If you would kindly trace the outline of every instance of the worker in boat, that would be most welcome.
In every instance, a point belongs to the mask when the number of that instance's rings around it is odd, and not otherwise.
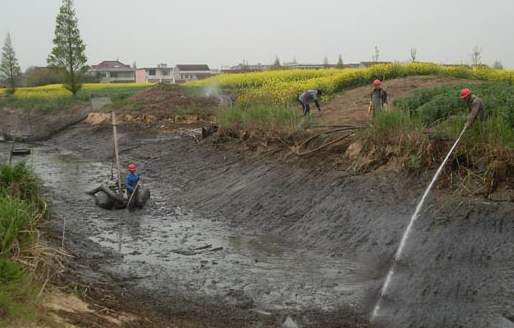
[[[128,199],[130,199],[130,197],[135,190],[140,178],[139,174],[137,174],[137,167],[135,163],[130,163],[128,166],[128,172],[129,172],[125,180],[125,185]]]
[[[378,112],[385,110],[388,103],[388,96],[386,91],[382,87],[382,81],[377,79],[372,82],[373,88],[370,97],[369,113],[372,114],[372,117],[375,117]]]
[[[478,97],[472,93],[472,92],[469,88],[465,88],[461,90],[460,97],[466,104],[468,108],[469,112],[466,123],[466,128],[470,128],[473,125],[477,118],[483,123],[487,118],[483,101]]]
[[[321,90],[317,89],[313,90],[308,90],[304,92],[300,95],[298,99],[301,105],[302,105],[304,116],[308,115],[310,112],[310,104],[314,102],[319,112],[321,112],[321,108],[319,102],[319,100],[322,94]]]

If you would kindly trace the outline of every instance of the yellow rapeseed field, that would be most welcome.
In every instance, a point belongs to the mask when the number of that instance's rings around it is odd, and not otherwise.
[[[17,89],[15,95],[19,98],[56,98],[70,96],[70,92],[66,90],[62,84],[55,84],[51,85],[47,85],[38,87],[23,87]],[[139,89],[148,87],[148,84],[140,83],[89,83],[87,84],[83,84],[82,88],[79,92],[79,94],[89,94],[101,91],[109,92],[110,91],[114,92],[118,90],[121,91],[129,89]],[[4,93],[6,89],[0,89],[0,95]]]
[[[446,66],[429,63],[410,63],[408,64],[385,64],[377,65],[367,68],[331,69],[285,70],[277,70],[260,72],[233,74],[224,74],[204,80],[190,82],[186,85],[193,87],[218,87],[238,95],[238,103],[245,104],[265,103],[269,104],[282,105],[292,102],[302,91],[310,89],[321,89],[326,98],[349,87],[368,84],[375,78],[384,80],[415,75],[430,75],[434,74],[468,79],[483,80],[514,81],[514,70],[473,69],[465,66]]]

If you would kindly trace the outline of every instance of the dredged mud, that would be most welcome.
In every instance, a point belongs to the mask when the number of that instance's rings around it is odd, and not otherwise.
[[[308,169],[241,157],[221,151],[215,151],[211,145],[199,145],[173,134],[162,135],[121,128],[122,160],[141,163],[146,186],[152,190],[152,203],[142,211],[131,214],[125,211],[109,212],[97,208],[84,192],[110,175],[111,136],[109,127],[92,128],[81,124],[59,135],[34,152],[31,160],[52,198],[57,219],[52,224],[57,236],[65,224],[65,246],[77,256],[74,261],[81,269],[81,279],[115,285],[129,301],[154,310],[171,321],[186,318],[200,327],[278,327],[282,326],[315,327],[364,327],[403,230],[427,179],[410,181],[396,177],[372,176],[352,177],[340,172],[326,172],[321,168]],[[511,327],[514,316],[514,205],[507,203],[486,203],[480,200],[449,199],[441,195],[431,199],[414,230],[398,272],[394,277],[377,325],[391,327]]]

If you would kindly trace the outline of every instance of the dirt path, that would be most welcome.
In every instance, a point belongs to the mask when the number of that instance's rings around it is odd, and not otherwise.
[[[318,124],[322,125],[360,124],[368,122],[368,111],[371,90],[369,86],[352,89],[342,93],[334,97],[330,102],[323,106],[323,112]],[[385,81],[383,84],[384,89],[388,92],[390,103],[397,97],[400,97],[413,90],[419,88],[426,88],[441,85],[456,84],[470,81],[446,77],[428,76],[417,76]]]

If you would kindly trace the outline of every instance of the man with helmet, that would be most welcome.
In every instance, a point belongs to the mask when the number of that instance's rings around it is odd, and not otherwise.
[[[125,180],[125,185],[127,192],[129,195],[133,193],[140,179],[140,175],[136,173],[137,169],[137,167],[135,163],[129,163],[128,168],[129,173],[127,176]]]
[[[460,97],[466,104],[468,108],[469,112],[466,123],[466,127],[468,128],[472,126],[478,117],[481,122],[484,122],[487,118],[483,101],[478,97],[472,94],[472,92],[469,88],[465,88],[461,90]]]
[[[370,96],[370,101],[369,112],[372,113],[373,117],[375,117],[376,113],[379,112],[383,111],[385,107],[388,103],[388,98],[387,93],[382,87],[382,81],[381,81],[377,79],[371,84],[373,85],[373,89]]]

